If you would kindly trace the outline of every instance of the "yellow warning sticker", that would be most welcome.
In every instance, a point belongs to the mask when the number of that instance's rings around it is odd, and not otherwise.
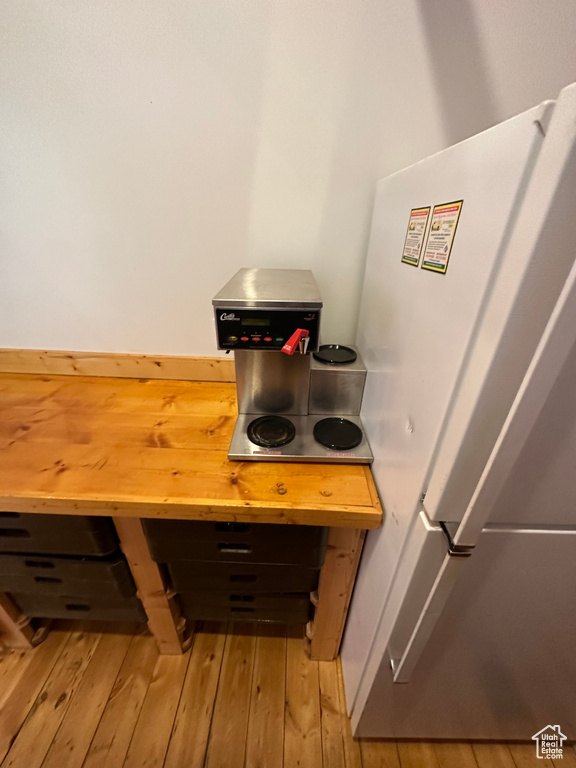
[[[456,232],[460,214],[463,204],[463,200],[434,206],[428,237],[424,251],[421,268],[444,274],[447,270],[448,263]]]
[[[417,267],[419,263],[430,210],[430,206],[411,210],[401,261]]]

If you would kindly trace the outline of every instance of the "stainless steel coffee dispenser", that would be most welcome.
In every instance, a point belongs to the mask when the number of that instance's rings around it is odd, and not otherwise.
[[[234,351],[239,414],[228,455],[231,460],[297,461],[371,463],[372,455],[359,418],[359,407],[349,403],[341,414],[338,410],[342,393],[350,389],[344,382],[342,370],[338,384],[333,376],[339,372],[332,368],[326,378],[311,376],[311,353],[318,350],[322,301],[312,272],[308,270],[256,269],[239,270],[213,299],[219,349]],[[329,392],[321,395],[322,380],[338,398],[335,405]],[[311,411],[311,407],[322,408],[322,399],[326,409]]]
[[[310,362],[310,353],[317,349],[322,301],[312,271],[306,270],[257,269],[241,269],[212,300],[215,310],[219,349],[234,349],[239,413],[287,414],[303,415],[308,414]],[[281,351],[300,330],[306,334],[296,340],[296,349]]]

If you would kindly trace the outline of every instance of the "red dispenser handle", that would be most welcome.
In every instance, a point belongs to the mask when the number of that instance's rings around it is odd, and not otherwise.
[[[287,342],[283,346],[281,351],[289,355],[293,355],[298,347],[301,340],[309,336],[309,331],[305,329],[297,329]]]

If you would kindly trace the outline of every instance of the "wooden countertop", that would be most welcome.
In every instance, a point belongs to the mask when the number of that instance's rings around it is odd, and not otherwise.
[[[382,514],[370,469],[366,466],[299,463],[229,462],[227,452],[236,417],[235,387],[232,383],[0,373],[0,511],[110,515],[132,517],[154,517],[307,524],[370,529],[380,526]]]

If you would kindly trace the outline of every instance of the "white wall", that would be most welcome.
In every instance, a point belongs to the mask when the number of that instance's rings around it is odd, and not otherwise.
[[[165,0],[3,1],[0,13],[0,346],[209,355],[215,353],[210,298],[240,265],[313,268],[325,301],[323,340],[345,342],[353,340],[373,190],[376,179],[554,95],[576,76],[576,4],[569,0]]]

